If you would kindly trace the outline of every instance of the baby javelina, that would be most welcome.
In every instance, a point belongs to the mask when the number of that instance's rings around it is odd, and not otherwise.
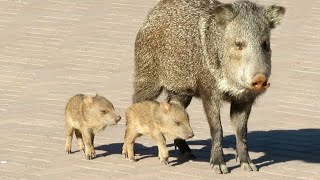
[[[189,123],[189,118],[187,113],[183,107],[179,104],[162,102],[148,101],[144,101],[134,104],[127,110],[126,115],[126,124],[127,128],[125,132],[124,143],[122,153],[125,157],[130,159],[130,161],[135,161],[134,152],[134,147],[135,139],[143,135],[147,135],[151,137],[157,143],[158,149],[158,156],[161,162],[167,165],[169,156],[168,151],[166,145],[166,139],[177,139],[175,138],[185,139],[192,138],[194,135]]]
[[[91,159],[95,157],[94,142],[94,138],[95,134],[104,129],[108,126],[115,125],[120,121],[121,117],[116,113],[114,109],[113,104],[104,97],[98,95],[94,96],[95,97],[80,94],[72,97],[68,102],[65,109],[66,133],[66,151],[69,155],[71,153],[71,149],[73,133],[75,133],[78,143],[79,149],[84,151],[87,159]]]

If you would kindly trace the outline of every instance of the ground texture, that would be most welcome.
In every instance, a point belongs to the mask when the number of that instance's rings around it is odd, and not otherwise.
[[[198,159],[191,162],[178,162],[179,153],[175,151],[172,142],[168,142],[171,167],[162,166],[156,157],[157,149],[149,138],[140,138],[136,144],[138,162],[131,163],[120,155],[125,126],[123,120],[116,126],[108,128],[103,132],[97,135],[95,144],[98,157],[90,161],[86,160],[83,153],[78,151],[75,143],[73,143],[73,154],[69,155],[64,152],[64,131],[63,114],[66,101],[73,95],[79,93],[92,94],[99,93],[112,101],[117,111],[123,116],[126,109],[131,103],[133,62],[133,48],[135,35],[148,11],[158,1],[154,0],[79,0],[75,1],[63,0],[0,0],[0,166],[0,179],[215,179],[320,179],[320,84],[320,1],[312,0],[305,1],[297,0],[254,0],[259,3],[268,4],[276,3],[287,7],[287,14],[281,27],[272,32],[273,64],[270,90],[255,104],[249,123],[249,150],[254,163],[260,168],[260,172],[244,172],[234,158],[234,136],[228,118],[229,105],[225,104],[222,115],[224,131],[224,143],[227,165],[232,173],[225,175],[215,175],[208,162],[210,154],[210,139],[208,126],[202,108],[201,101],[194,99],[188,108],[195,137],[188,141]]]

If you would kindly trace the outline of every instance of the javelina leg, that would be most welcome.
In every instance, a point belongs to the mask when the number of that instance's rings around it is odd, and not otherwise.
[[[132,128],[127,128],[127,129],[125,133],[125,138],[122,153],[125,157],[128,157],[130,161],[134,162],[135,161],[134,148],[135,139],[138,137],[139,137],[139,133],[138,133],[134,130],[130,129]]]
[[[249,116],[251,111],[252,103],[244,103],[232,102],[231,105],[230,115],[231,117],[231,123],[235,131],[236,136],[237,148],[237,158],[239,157],[241,167],[246,171],[256,171],[258,170],[254,164],[252,163],[248,153],[247,140],[247,124]]]
[[[159,155],[158,155],[160,159],[160,162],[166,165],[168,165],[168,160],[169,156],[168,151],[166,145],[166,141],[164,137],[163,137],[161,133],[157,132],[156,132],[154,133],[153,133],[151,137],[156,141],[158,147],[158,151]]]
[[[140,101],[149,100],[155,100],[160,94],[162,90],[162,87],[158,85],[158,84],[148,80],[148,78],[139,78],[137,76],[134,84],[134,88],[133,103],[142,102]]]
[[[84,151],[84,145],[81,132],[80,131],[76,129],[75,132],[75,134],[76,136],[79,149],[81,152],[81,150]]]
[[[224,157],[222,146],[222,141],[223,135],[220,117],[220,101],[218,98],[214,99],[206,97],[207,98],[202,98],[204,107],[208,121],[210,129],[212,140],[212,145],[210,163],[211,164],[213,165],[213,169],[215,173],[221,174],[221,173],[225,174],[229,172],[225,162]]]
[[[174,141],[175,147],[176,145],[179,149],[181,154],[187,159],[194,159],[196,158],[194,154],[192,152],[190,148],[186,142],[185,140],[179,139],[175,139]],[[184,95],[180,95],[170,92],[169,93],[167,100],[169,103],[172,102],[177,102],[181,104],[184,108],[187,108],[190,103],[192,99],[192,96]]]
[[[128,158],[128,154],[126,140],[128,136],[128,130],[129,132],[128,127],[125,131],[124,141],[122,149],[122,155],[126,158]]]
[[[92,147],[91,146],[93,153],[94,151],[94,155],[96,155],[94,147],[94,142],[95,134],[91,133],[91,137]]]
[[[91,138],[92,134],[91,134],[88,129],[84,129],[80,132],[82,132],[83,139],[85,146],[85,154],[88,160],[91,160],[94,156],[95,158],[95,153],[94,148],[92,142],[92,136]]]
[[[66,125],[66,142],[65,149],[68,154],[72,153],[71,152],[72,141],[74,129],[67,124]]]
[[[91,134],[91,139],[92,145],[94,148],[94,139],[95,135],[93,134]]]

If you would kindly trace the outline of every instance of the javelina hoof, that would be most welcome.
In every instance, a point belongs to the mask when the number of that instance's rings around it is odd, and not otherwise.
[[[128,154],[127,153],[123,153],[121,154],[125,157],[123,158],[128,158]]]
[[[160,161],[162,164],[170,166],[169,163],[168,158],[163,158],[165,159],[160,159]]]
[[[257,167],[252,163],[241,163],[241,166],[244,171],[258,171]]]
[[[92,160],[95,156],[96,158],[96,156],[95,152],[94,152],[90,154],[84,153],[86,154],[86,158],[89,160]]]
[[[92,160],[92,156],[86,156],[87,160]]]
[[[87,160],[91,160],[96,156],[92,154],[93,155],[86,156]]]
[[[225,174],[229,173],[229,171],[226,165],[225,164],[221,164],[219,165],[213,165],[213,171],[217,174]]]
[[[134,159],[130,159],[130,162],[136,162],[138,160]]]
[[[69,146],[70,147],[66,147],[65,151],[69,154],[71,154],[71,147]]]

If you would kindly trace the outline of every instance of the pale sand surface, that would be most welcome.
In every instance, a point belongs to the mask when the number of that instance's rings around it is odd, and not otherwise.
[[[150,8],[158,1],[154,0],[79,0],[75,1],[63,0],[0,0],[0,148],[0,179],[182,179],[320,179],[320,84],[320,1],[312,0],[307,1],[295,0],[255,0],[260,3],[269,4],[276,3],[288,8],[283,24],[272,33],[273,65],[270,90],[255,104],[249,123],[249,148],[251,157],[260,169],[260,172],[244,172],[234,160],[234,135],[228,119],[229,104],[224,105],[222,116],[224,131],[224,143],[227,165],[232,173],[225,175],[214,175],[208,162],[210,153],[209,129],[202,108],[201,101],[194,99],[188,108],[195,137],[188,141],[198,159],[192,162],[177,163],[178,154],[169,140],[171,168],[160,164],[156,156],[157,150],[155,144],[148,138],[139,139],[136,147],[138,162],[130,163],[120,155],[125,126],[123,120],[116,126],[108,128],[96,137],[96,150],[99,157],[91,161],[86,160],[82,151],[69,155],[64,152],[64,135],[63,112],[67,99],[77,93],[93,94],[98,93],[112,101],[116,109],[123,116],[126,109],[131,103],[132,90],[133,50],[135,35]],[[75,142],[72,150],[77,151]]]

